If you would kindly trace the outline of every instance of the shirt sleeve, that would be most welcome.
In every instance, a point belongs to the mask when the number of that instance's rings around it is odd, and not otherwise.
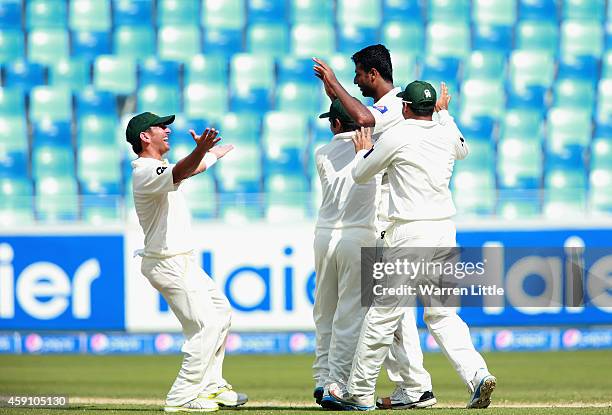
[[[396,123],[397,121],[389,108],[385,106],[376,107],[372,106],[367,106],[368,109],[372,114],[375,120],[375,125],[372,132],[373,135],[381,134]]]
[[[134,185],[135,193],[152,195],[168,193],[177,190],[180,183],[174,184],[172,171],[175,164],[168,164],[164,165],[160,161],[159,165],[144,166],[139,170],[134,178]]]
[[[438,112],[438,122],[447,128],[452,138],[452,141],[454,145],[456,159],[464,159],[469,154],[469,149],[464,137],[462,133],[454,121],[454,119],[447,110],[443,110]]]
[[[361,150],[357,153],[353,162],[353,166],[351,173],[356,184],[365,184],[370,180],[378,173],[388,167],[392,160],[395,153],[386,148],[380,140],[369,150]]]

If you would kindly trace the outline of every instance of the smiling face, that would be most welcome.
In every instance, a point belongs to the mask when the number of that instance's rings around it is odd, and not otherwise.
[[[141,139],[143,142],[143,148],[153,155],[157,155],[161,158],[162,155],[169,151],[170,147],[168,140],[171,132],[170,128],[165,125],[156,125],[150,127],[145,131],[141,133]]]
[[[361,64],[357,63],[355,67],[355,71],[354,84],[358,85],[358,86],[364,97],[374,97],[374,89],[372,71],[366,72]]]

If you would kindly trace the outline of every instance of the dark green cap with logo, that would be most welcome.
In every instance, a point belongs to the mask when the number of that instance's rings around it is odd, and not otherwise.
[[[412,82],[406,86],[405,90],[397,94],[397,96],[402,98],[404,101],[408,102],[411,108],[418,109],[432,109],[435,105],[437,99],[437,95],[435,90],[431,84],[427,82],[418,80]]]
[[[319,118],[335,118],[340,120],[343,124],[350,123],[354,123],[354,121],[348,113],[344,107],[339,99],[335,99],[331,104],[328,112],[319,115]]]
[[[135,152],[140,146],[140,133],[143,132],[152,126],[159,125],[168,125],[173,123],[175,119],[175,115],[159,116],[150,112],[145,112],[133,117],[128,123],[126,130],[126,139],[132,146]]]

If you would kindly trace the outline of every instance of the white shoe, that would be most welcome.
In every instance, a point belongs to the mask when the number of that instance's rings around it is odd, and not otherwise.
[[[223,407],[236,407],[244,404],[248,401],[248,397],[246,394],[234,391],[231,385],[227,384],[220,388],[219,388],[217,392],[207,395],[200,395],[197,397],[211,401]]]
[[[219,405],[212,401],[200,398],[196,398],[182,405],[178,406],[164,406],[164,412],[176,413],[177,412],[211,412],[219,410]]]
[[[473,379],[468,386],[471,393],[470,399],[466,407],[469,408],[487,408],[491,402],[490,398],[496,386],[496,378],[489,373],[487,369],[482,368],[477,371]]]
[[[373,395],[353,395],[344,390],[340,388],[336,388],[332,389],[331,386],[329,392],[330,397],[335,399],[339,402],[344,405],[344,410],[349,410],[368,411],[376,409],[374,397]]]
[[[398,386],[391,395],[392,396],[377,399],[376,406],[380,409],[400,409],[423,408],[429,407],[434,405],[438,402],[431,391],[419,392],[409,392]]]

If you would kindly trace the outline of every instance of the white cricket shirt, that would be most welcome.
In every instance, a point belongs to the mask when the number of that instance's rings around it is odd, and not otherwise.
[[[191,237],[190,214],[183,195],[179,188],[180,184],[174,184],[172,172],[174,164],[169,164],[167,160],[159,160],[152,158],[138,158],[132,162],[133,193],[136,212],[145,236],[144,256],[161,257],[166,257],[189,252],[194,248],[190,245]]]
[[[456,211],[449,188],[455,160],[465,158],[468,153],[468,147],[447,111],[441,111],[445,124],[441,124],[436,121],[430,121],[407,119],[383,133],[371,150],[360,150],[355,157],[352,170],[352,175],[356,183],[366,183],[378,173],[386,169],[390,186],[389,192],[389,218],[394,221],[435,220],[449,218],[455,215]]]
[[[315,154],[315,161],[322,188],[322,201],[318,216],[316,227],[329,229],[362,228],[375,230],[376,211],[378,202],[377,191],[382,174],[373,175],[370,179],[363,181],[361,185],[355,183],[351,174],[352,164],[355,157],[355,151],[352,139],[354,132],[346,132],[335,135],[331,142],[318,149]]]

